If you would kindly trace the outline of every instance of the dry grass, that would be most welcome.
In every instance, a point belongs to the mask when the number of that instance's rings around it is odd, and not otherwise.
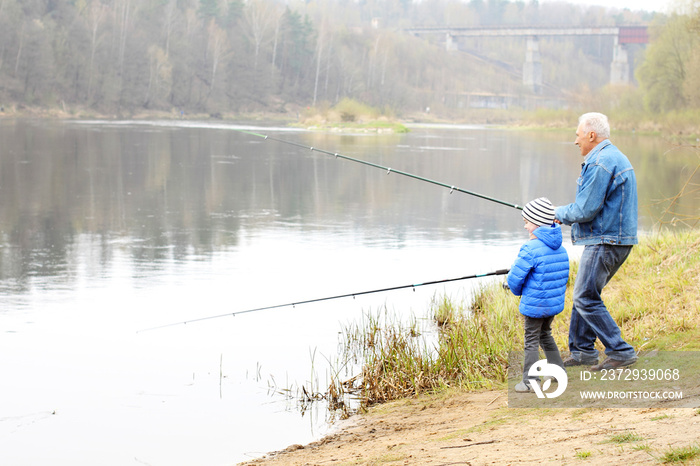
[[[415,321],[403,324],[391,318],[385,311],[383,318],[368,316],[367,321],[345,329],[344,361],[356,360],[362,372],[347,382],[335,381],[331,390],[339,399],[351,392],[359,397],[361,407],[450,387],[467,388],[500,386],[506,382],[509,352],[523,349],[523,329],[517,298],[502,288],[499,281],[476,292],[472,302],[467,305],[455,303],[445,297],[435,299],[433,313],[436,336],[432,342],[421,337]],[[665,233],[643,239],[604,291],[603,297],[612,315],[621,326],[624,338],[637,349],[700,350],[700,242],[700,231],[694,230],[681,233]],[[571,268],[565,311],[554,319],[553,332],[561,351],[566,353],[573,281],[578,265],[574,263]]]
[[[623,335],[637,349],[700,350],[700,281],[700,233],[696,230],[673,234],[667,233],[643,239],[640,245],[634,248],[630,257],[604,292],[604,298],[613,316],[622,327]]]

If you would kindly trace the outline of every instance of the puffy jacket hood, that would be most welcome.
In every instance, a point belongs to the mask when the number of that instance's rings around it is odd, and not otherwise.
[[[563,241],[563,236],[561,228],[559,224],[554,224],[551,226],[542,226],[536,229],[533,233],[540,240],[547,246],[551,249],[555,250],[559,249],[562,245]]]

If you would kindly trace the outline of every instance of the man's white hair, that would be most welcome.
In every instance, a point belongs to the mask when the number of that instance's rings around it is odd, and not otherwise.
[[[597,136],[607,140],[610,136],[610,128],[607,116],[601,113],[592,112],[584,114],[579,117],[579,124],[584,126],[586,130],[595,132]]]

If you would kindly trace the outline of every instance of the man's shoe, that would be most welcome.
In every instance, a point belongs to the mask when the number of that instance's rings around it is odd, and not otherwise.
[[[577,359],[572,356],[570,356],[563,360],[563,362],[565,367],[568,367],[584,365],[590,365],[595,364],[599,361],[595,360],[585,361],[581,361]]]
[[[534,392],[530,385],[525,383],[526,382],[519,382],[515,387],[515,391],[518,393],[527,393]]]
[[[605,369],[615,369],[633,364],[637,361],[637,358],[630,359],[622,361],[620,360],[614,359],[607,357],[601,364],[591,366],[590,371],[599,371]]]

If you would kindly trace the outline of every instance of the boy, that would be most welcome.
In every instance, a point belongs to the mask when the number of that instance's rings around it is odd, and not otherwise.
[[[561,227],[554,222],[555,214],[553,204],[546,198],[542,197],[531,201],[523,208],[524,228],[529,232],[529,240],[521,247],[517,258],[513,264],[507,278],[508,285],[514,294],[521,297],[519,309],[524,316],[524,367],[523,380],[515,386],[515,391],[521,393],[534,392],[529,382],[528,369],[539,360],[539,346],[543,349],[548,362],[565,368],[557,346],[551,334],[551,324],[555,315],[563,311],[564,307],[566,286],[569,274],[569,257],[562,244],[562,236]]]

